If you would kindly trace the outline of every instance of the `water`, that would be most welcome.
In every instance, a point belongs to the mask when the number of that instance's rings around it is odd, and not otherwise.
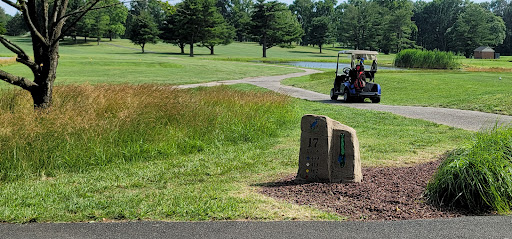
[[[299,61],[295,62],[284,62],[280,64],[285,64],[299,67],[314,68],[332,69],[336,69],[336,63],[320,62],[310,62]],[[408,70],[404,68],[393,67],[390,67],[378,66],[378,69],[387,70]],[[350,64],[339,63],[339,68],[340,70],[346,67],[350,67]],[[372,65],[365,65],[365,68],[369,69]]]

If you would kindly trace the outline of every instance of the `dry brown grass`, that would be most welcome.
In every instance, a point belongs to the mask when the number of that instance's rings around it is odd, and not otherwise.
[[[241,142],[254,142],[273,135],[282,122],[288,122],[289,118],[282,112],[290,98],[275,93],[267,92],[246,92],[233,90],[228,87],[218,87],[199,89],[176,89],[169,86],[146,84],[148,85],[67,85],[55,87],[53,106],[45,112],[34,111],[29,93],[22,90],[0,90],[0,180],[16,178],[26,172],[30,175],[44,173],[49,176],[60,170],[72,170],[78,171],[95,166],[134,160],[147,160],[153,158],[155,154],[168,155],[187,154],[201,151],[219,144],[237,144]]]
[[[0,57],[0,66],[3,66],[12,64],[16,62],[16,57]]]

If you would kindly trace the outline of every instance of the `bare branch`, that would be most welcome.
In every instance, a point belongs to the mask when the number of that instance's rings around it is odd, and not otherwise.
[[[58,38],[59,34],[60,34],[65,22],[63,21],[57,21],[58,18],[59,20],[64,13],[65,15],[66,9],[67,11],[68,0],[58,0],[54,3],[54,7],[53,12],[54,13],[50,23],[51,25],[51,29],[53,29],[50,41],[51,42],[53,46],[55,43],[54,39]]]
[[[91,3],[91,5],[87,7],[85,6],[72,13],[64,15],[64,16],[58,19],[58,24],[60,24],[66,20],[69,16],[73,15],[80,14],[74,21],[69,24],[66,24],[67,28],[61,31],[60,35],[56,36],[55,40],[52,43],[52,45],[57,44],[58,41],[64,37],[65,33],[69,31],[70,29],[76,25],[78,21],[79,21],[84,17],[86,13],[92,10],[95,10],[108,7],[110,6],[99,7],[95,8],[95,5],[99,3],[102,0],[95,0],[95,1]]]
[[[7,48],[14,53],[16,53],[20,58],[20,56],[24,56],[28,57],[28,55],[18,46],[7,39],[0,35],[0,43],[1,43]]]
[[[21,11],[22,7],[21,9],[21,6],[9,0],[0,0],[3,2],[15,8],[20,11]]]
[[[17,57],[16,61],[21,63],[27,66],[32,70],[34,74],[38,74],[38,72],[40,68],[35,62],[31,60],[29,56],[18,46],[2,36],[0,36],[0,43],[1,43],[8,49],[17,55]]]
[[[29,14],[29,10],[25,1],[22,1],[22,6],[21,4],[22,9],[21,10],[23,14],[22,14],[32,34],[33,34],[38,37],[40,41],[47,45],[49,45],[47,39],[44,38],[35,26]]]
[[[28,80],[27,78],[23,77],[16,76],[2,70],[0,70],[0,80],[2,80],[11,84],[14,85],[18,86],[26,90],[30,91],[35,88],[39,86],[38,85],[32,81]]]
[[[56,0],[53,5],[53,14],[51,18],[49,19],[51,20],[50,25],[52,25],[56,22],[57,16],[60,12],[60,9],[62,5],[63,1],[64,0]]]
[[[43,12],[42,16],[43,18],[43,22],[42,26],[39,27],[43,29],[43,32],[45,39],[49,39],[48,25],[49,21],[48,17],[49,15],[49,5],[48,1],[43,1],[42,6],[43,4]]]
[[[86,13],[90,11],[102,9],[111,7],[123,4],[121,3],[114,3],[109,5],[98,7],[94,7],[90,9],[79,9],[75,11],[65,15],[59,18],[61,19],[58,20],[61,20],[69,17],[75,15],[80,14],[85,12]]]

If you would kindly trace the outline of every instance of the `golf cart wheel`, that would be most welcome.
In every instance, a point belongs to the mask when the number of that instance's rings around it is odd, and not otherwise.
[[[375,98],[371,98],[371,102],[374,103],[379,103],[380,101],[380,97],[373,97]]]
[[[337,96],[334,92],[334,88],[332,88],[330,92],[330,96],[331,100],[337,100],[338,98],[338,94]]]
[[[349,92],[349,89],[347,88],[345,88],[344,91],[344,102],[348,103],[349,101],[350,103],[351,99]]]

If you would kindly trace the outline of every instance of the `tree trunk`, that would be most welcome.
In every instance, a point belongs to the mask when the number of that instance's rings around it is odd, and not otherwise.
[[[34,107],[37,110],[45,109],[50,108],[52,103],[53,87],[56,76],[59,55],[58,54],[58,43],[53,47],[38,47],[40,52],[44,55],[50,56],[44,58],[40,64],[40,69],[39,74],[34,74],[34,82],[37,86],[29,90],[33,99]]]
[[[262,48],[263,52],[263,56],[261,57],[266,58],[266,49],[267,51],[266,43],[267,42],[263,41]]]
[[[145,43],[144,43],[142,44],[141,45],[142,53],[145,53],[144,46],[145,48]]]
[[[188,56],[193,57],[194,57],[193,46],[193,44],[189,44],[190,46],[190,55]]]
[[[319,44],[319,48],[321,54],[322,52],[322,44]]]
[[[84,42],[87,43],[87,36],[84,37]]]
[[[210,49],[210,55],[214,55],[214,46],[212,46],[208,49]]]
[[[184,44],[180,44],[180,46],[179,46],[181,50],[181,54],[182,54],[186,53],[184,51],[185,45]]]

